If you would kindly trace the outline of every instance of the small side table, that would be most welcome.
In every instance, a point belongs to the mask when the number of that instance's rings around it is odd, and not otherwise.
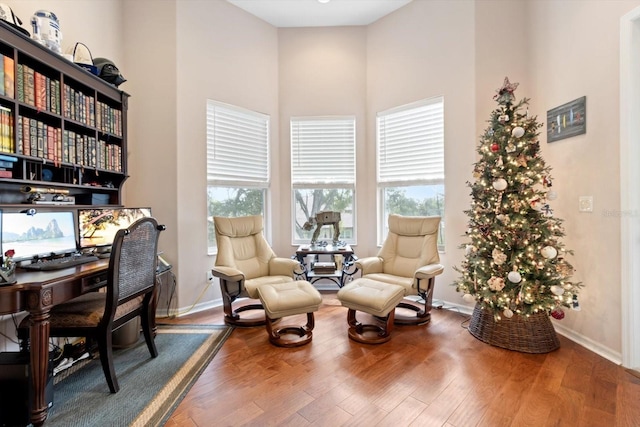
[[[298,248],[294,257],[302,266],[303,272],[301,275],[303,279],[311,283],[324,279],[330,280],[341,288],[347,283],[353,280],[353,276],[357,271],[355,264],[357,257],[349,245],[339,246],[328,245],[324,246],[320,245],[301,245]],[[335,263],[335,255],[343,255],[343,269],[337,269],[332,273],[321,274],[314,272],[312,265],[307,266],[304,259],[309,255],[329,255]]]

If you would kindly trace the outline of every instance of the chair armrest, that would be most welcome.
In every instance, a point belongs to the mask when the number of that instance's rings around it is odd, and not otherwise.
[[[236,269],[231,267],[216,266],[212,268],[212,272],[213,276],[217,277],[224,280],[231,282],[240,282],[245,279],[245,275],[240,271]]]
[[[294,277],[296,271],[300,273],[302,272],[299,261],[288,258],[280,257],[274,257],[269,262],[269,274],[273,276],[277,275]]]
[[[379,273],[383,273],[383,262],[382,258],[378,257],[364,257],[366,258],[361,258],[355,261],[356,266],[362,273],[362,275],[368,274]]]
[[[440,264],[431,264],[424,266],[420,267],[414,274],[415,278],[420,279],[430,279],[436,276],[441,274],[444,270],[444,266]]]

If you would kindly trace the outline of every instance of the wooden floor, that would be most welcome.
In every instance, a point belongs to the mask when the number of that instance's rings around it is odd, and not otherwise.
[[[541,355],[524,354],[496,348],[474,338],[465,328],[469,316],[444,309],[433,309],[430,325],[395,327],[391,341],[381,345],[364,345],[348,340],[346,330],[346,309],[340,306],[333,293],[323,293],[323,305],[317,313],[313,341],[305,347],[294,349],[277,348],[269,344],[264,328],[236,328],[168,421],[166,427],[205,426],[444,426],[448,427],[553,426],[640,426],[640,379],[616,365],[560,336],[560,350]],[[223,319],[219,309],[175,319],[173,323],[221,324]]]

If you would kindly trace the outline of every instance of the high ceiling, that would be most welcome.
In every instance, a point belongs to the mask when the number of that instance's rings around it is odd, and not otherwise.
[[[230,3],[277,27],[305,27],[328,26],[348,26],[367,25],[407,4],[413,0],[331,0],[325,4],[317,0],[226,0]]]

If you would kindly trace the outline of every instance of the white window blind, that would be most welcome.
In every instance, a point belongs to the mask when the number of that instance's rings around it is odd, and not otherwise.
[[[307,118],[291,118],[291,169],[293,186],[313,184],[345,184],[354,185],[355,181],[355,118],[351,117],[345,118]]]
[[[269,116],[267,115],[216,102],[211,100],[207,100],[207,179],[209,184],[245,184],[253,186],[266,186],[269,180]]]
[[[444,103],[443,97],[437,97],[378,113],[377,118],[378,166],[377,164],[378,183],[388,185],[405,185],[419,183],[436,183],[444,181]]]

